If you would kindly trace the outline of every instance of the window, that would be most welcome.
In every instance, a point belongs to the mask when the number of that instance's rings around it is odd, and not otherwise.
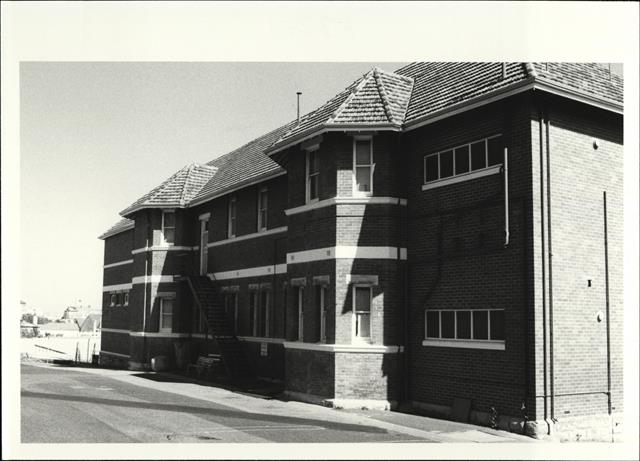
[[[319,182],[319,165],[318,150],[307,151],[307,162],[306,169],[307,173],[306,184],[306,201],[308,202],[318,200],[319,195],[318,191],[319,187],[318,180]]]
[[[238,296],[237,292],[227,292],[224,296],[224,302],[225,312],[232,323],[234,333],[237,333],[237,324],[238,314],[237,310],[238,304]]]
[[[424,157],[424,184],[477,171],[484,170],[503,163],[503,143],[501,135],[497,135],[451,149],[431,154]]]
[[[371,334],[371,304],[372,290],[370,286],[365,286],[353,285],[353,307],[355,319],[354,326],[355,328],[354,333],[355,339],[366,340],[370,340]]]
[[[160,313],[159,332],[172,332],[172,323],[174,303],[174,298],[166,297],[160,297]]]
[[[228,211],[228,238],[235,237],[236,233],[236,198],[237,197],[233,196],[229,198]]]
[[[258,231],[267,230],[267,213],[268,195],[268,191],[266,187],[264,187],[259,190],[258,197]]]
[[[319,316],[318,321],[319,328],[318,335],[319,340],[322,344],[326,342],[326,309],[325,305],[326,287],[322,285],[316,285],[315,290],[315,302],[317,311]]]
[[[113,294],[110,294],[110,307],[114,307],[116,305],[117,299],[117,295],[115,293],[111,293]]]
[[[162,216],[162,235],[164,244],[171,245],[175,243],[175,211],[163,211]]]
[[[257,336],[257,323],[256,319],[258,310],[257,308],[258,300],[258,291],[250,291],[249,308],[249,334],[252,336]]]
[[[368,139],[354,138],[353,144],[354,158],[353,176],[354,178],[354,195],[371,195],[373,187],[373,174],[375,165],[373,161],[372,139]]]
[[[123,304],[124,306],[128,306],[129,304],[129,292],[124,292],[123,295]]]
[[[463,310],[425,310],[425,335],[428,345],[436,345],[432,340],[451,340],[463,342],[495,342],[504,343],[505,336],[504,325],[504,309],[465,309]]]
[[[298,320],[297,337],[297,341],[303,341],[304,337],[304,307],[303,309],[304,301],[304,288],[300,286],[295,287],[294,294]]]
[[[263,289],[260,293],[260,317],[259,315],[260,322],[258,336],[263,337],[269,337],[270,333],[269,325],[270,321],[269,304],[269,292]]]

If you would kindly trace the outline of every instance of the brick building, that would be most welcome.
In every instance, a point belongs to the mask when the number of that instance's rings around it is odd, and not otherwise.
[[[177,360],[176,350],[189,346],[191,357],[218,350],[231,374],[251,374],[283,382],[291,398],[348,406],[389,407],[401,402],[432,413],[451,414],[453,407],[471,405],[470,420],[486,423],[493,407],[501,425],[526,419],[531,433],[592,431],[619,425],[622,408],[622,225],[623,81],[605,65],[558,63],[415,63],[392,72],[373,69],[319,108],[207,164],[187,166],[120,213],[125,218],[101,236],[105,243],[101,361],[133,368],[148,368],[151,358],[161,354]]]

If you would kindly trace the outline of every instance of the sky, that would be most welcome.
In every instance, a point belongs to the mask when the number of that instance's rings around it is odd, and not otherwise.
[[[398,69],[403,63],[369,62],[347,63],[157,63],[23,62],[20,67],[20,155],[21,299],[41,314],[57,319],[69,304],[101,308],[103,241],[97,237],[119,220],[119,212],[186,164],[207,162],[291,120],[296,117],[296,91],[301,91],[301,114],[316,108],[376,65],[387,70]]]

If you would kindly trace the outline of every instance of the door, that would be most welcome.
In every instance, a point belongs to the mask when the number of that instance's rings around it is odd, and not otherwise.
[[[206,275],[208,267],[208,250],[207,245],[209,240],[208,236],[209,224],[209,218],[201,219],[201,227],[200,250],[200,275]]]

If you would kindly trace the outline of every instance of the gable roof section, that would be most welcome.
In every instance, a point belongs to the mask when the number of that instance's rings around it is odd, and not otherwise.
[[[346,128],[401,129],[413,86],[413,78],[384,71],[378,68],[374,68],[353,83],[344,90],[317,109],[302,117],[299,124],[294,124],[291,130],[283,134],[273,145],[266,149],[267,152],[279,150],[299,140],[324,128]]]
[[[124,232],[128,230],[133,229],[134,225],[135,224],[133,220],[127,218],[123,218],[120,220],[105,232],[97,238],[104,240],[114,235]]]
[[[146,208],[185,208],[192,200],[217,172],[218,168],[211,165],[200,165],[194,163],[183,168],[174,174],[158,186],[143,196],[127,208],[120,212],[121,215],[126,217],[136,211]]]

